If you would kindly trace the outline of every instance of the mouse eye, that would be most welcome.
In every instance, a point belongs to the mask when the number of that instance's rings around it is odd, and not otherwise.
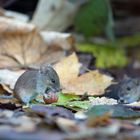
[[[55,80],[53,79],[50,80],[52,81],[50,82],[55,83]]]
[[[129,87],[125,88],[129,91],[132,89]]]

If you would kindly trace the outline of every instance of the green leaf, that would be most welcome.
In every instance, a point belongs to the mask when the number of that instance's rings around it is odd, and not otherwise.
[[[58,95],[58,99],[57,103],[54,104],[56,104],[63,105],[71,101],[76,100],[80,100],[80,97],[76,95],[69,94],[59,93]]]
[[[74,110],[78,110],[76,111],[83,109],[88,109],[91,105],[90,101],[79,101],[80,99],[80,97],[76,95],[66,94],[60,93],[59,95],[58,102],[52,104],[54,105],[61,106],[65,106],[67,108],[73,109]]]
[[[91,105],[90,101],[72,101],[74,102],[69,102],[67,105],[71,107],[83,109],[87,109],[91,107]]]
[[[60,92],[59,94],[58,92],[58,101],[56,103],[52,103],[52,105],[64,105],[65,106],[68,102],[76,100],[80,100],[80,97],[76,95],[69,94],[65,94]],[[44,102],[42,96],[41,94],[41,96],[37,96],[36,101],[37,99],[37,102],[33,102],[33,103],[37,103],[38,102],[44,104]]]
[[[99,116],[103,115],[107,112],[111,112],[111,117],[116,118],[136,118],[140,117],[140,111],[137,111],[133,110],[127,106],[121,105],[98,105],[94,106],[87,111],[87,115],[90,116]]]

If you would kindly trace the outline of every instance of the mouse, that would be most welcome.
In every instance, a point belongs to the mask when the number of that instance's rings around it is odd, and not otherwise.
[[[9,98],[14,98],[18,99],[18,101],[26,105],[31,103],[31,101],[35,100],[38,95],[43,95],[43,99],[49,103],[52,103],[57,101],[58,99],[57,94],[60,90],[60,82],[59,77],[57,73],[54,68],[50,65],[43,65],[38,69],[34,69],[25,71],[17,80],[15,84],[14,89],[13,95],[12,97],[10,96]]]
[[[118,96],[118,103],[127,104],[138,101],[140,100],[140,78],[133,78],[126,76],[125,77],[121,82],[120,81],[117,88],[118,88],[117,92]]]

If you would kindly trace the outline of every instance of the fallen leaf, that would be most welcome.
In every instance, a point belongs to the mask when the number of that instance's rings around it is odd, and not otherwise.
[[[10,89],[8,85],[2,84],[0,84],[0,96],[3,95],[11,95],[12,94],[12,90]]]
[[[38,62],[45,53],[46,52],[48,47],[47,47],[42,38],[37,30],[34,25],[21,22],[16,20],[3,17],[0,17],[0,60],[0,68],[7,67],[20,67],[32,65]]]
[[[59,60],[61,61],[57,63],[54,67],[58,74],[60,79],[60,83],[63,84],[61,85],[65,87],[66,84],[72,79],[76,78],[78,76],[80,67],[82,65],[78,62],[78,58],[76,54],[74,52],[73,54],[61,60]]]
[[[77,95],[84,95],[82,94],[87,93],[89,95],[102,95],[105,91],[105,90],[112,82],[111,83],[112,79],[111,77],[104,74],[101,74],[99,71],[95,70],[96,71],[91,71],[80,76],[74,79],[71,79],[65,86],[66,88],[62,91],[65,93],[75,93]]]
[[[91,107],[91,103],[88,101],[70,101],[68,102],[59,102],[61,103],[57,102],[59,103],[54,103],[54,105],[60,106],[64,106],[66,108],[70,109],[74,111],[77,111],[86,110]]]
[[[64,52],[68,51],[67,52],[72,50],[74,45],[74,39],[70,34],[66,34],[50,32],[46,32],[40,33],[37,29],[33,24],[25,23],[17,20],[4,17],[0,17],[0,64],[0,68],[15,68],[31,66],[38,66],[44,63],[53,63],[59,60],[64,57],[66,53]]]
[[[78,77],[80,69],[80,64],[78,61],[78,59],[75,53],[73,53],[73,54],[63,59],[58,63],[54,66],[59,76],[61,85],[62,85],[62,92],[65,93],[69,94],[82,95],[86,93],[89,95],[102,95],[107,87],[112,83],[112,80],[113,78],[104,74],[101,73],[97,70],[91,71],[84,74]]]
[[[5,69],[1,69],[0,72],[0,82],[1,84],[6,86],[7,85],[8,85],[10,89],[14,89],[14,86],[16,82],[19,77],[20,75],[21,77],[21,75],[24,71],[25,70],[13,71]]]
[[[90,101],[75,101],[71,102],[68,102],[67,105],[68,107],[73,108],[78,108],[79,110],[83,109],[86,110],[91,107],[91,105]]]
[[[35,26],[32,24],[25,23],[18,20],[16,20],[4,17],[0,17],[0,26],[1,24],[0,29],[0,34],[26,34],[32,32],[34,30],[36,30]]]
[[[63,103],[67,103],[74,100],[80,100],[79,96],[68,94],[59,93],[58,96],[58,100],[56,104],[58,103],[59,104]]]
[[[80,97],[76,95],[68,94],[61,93],[59,94],[58,95],[58,100],[55,104],[54,102],[53,105],[62,106],[63,106],[72,110],[76,110],[75,111],[88,109],[91,105],[90,101],[80,101],[81,98]]]
[[[46,118],[49,116],[55,116],[58,115],[56,116],[72,119],[74,119],[74,117],[73,113],[69,110],[62,107],[51,106],[43,105],[32,105],[30,108],[31,110],[39,114],[41,114],[45,116],[46,116]]]
[[[136,118],[140,117],[140,111],[136,111],[132,109],[129,107],[122,105],[96,105],[94,106],[87,111],[87,115],[92,116],[102,116],[104,113],[109,112],[111,113],[111,117],[116,118],[128,118],[126,119],[131,118]]]
[[[12,107],[11,103],[12,104],[16,104],[14,105],[19,106],[19,103],[17,99],[13,98],[13,92],[9,87],[9,86],[2,84],[0,84],[0,106],[3,105],[4,107],[4,104],[6,108],[6,104],[7,104],[11,105],[11,109]]]
[[[46,55],[40,59],[40,63],[44,62],[45,60],[48,63],[55,63],[57,62],[66,56],[66,52],[72,52],[74,49],[74,42],[75,44],[74,37],[70,34],[66,33],[62,33],[49,31],[44,31],[40,32],[40,34],[42,37],[45,43],[47,44],[48,48]]]
[[[95,127],[96,126],[108,124],[109,122],[110,113],[108,112],[107,112],[101,116],[94,116],[96,117],[92,116],[89,116],[86,121],[87,128],[88,127]]]
[[[67,50],[71,50],[73,45],[74,45],[75,40],[74,39],[74,38],[71,34],[67,33],[62,33],[50,31],[44,31],[46,32],[42,32],[40,33],[42,37],[48,46],[54,46],[58,48],[61,48],[66,51]]]

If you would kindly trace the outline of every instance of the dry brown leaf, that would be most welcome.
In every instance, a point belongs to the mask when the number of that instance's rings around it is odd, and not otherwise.
[[[27,66],[32,64],[36,64],[41,58],[43,56],[44,56],[47,50],[47,47],[42,38],[34,26],[30,24],[20,22],[16,20],[0,17],[0,68],[7,67],[12,67]]]
[[[12,95],[13,91],[10,89],[9,85],[4,84],[0,84],[0,104],[16,104],[16,106],[20,106],[19,102],[17,102],[19,101],[14,98],[12,98],[13,94]]]
[[[56,71],[57,71],[58,74],[60,79],[60,83],[63,84],[61,85],[65,87],[66,84],[72,79],[76,78],[78,76],[80,67],[82,65],[78,62],[78,58],[74,52],[73,54],[63,59],[58,63],[54,66]]]
[[[10,97],[10,95],[12,95],[12,91],[13,92],[8,85],[4,84],[0,84],[0,97],[1,95],[0,99],[0,103],[3,104],[13,103],[13,99],[11,98],[1,98],[4,97]]]
[[[74,41],[73,37],[69,34],[55,33],[56,32],[39,33],[34,25],[28,23],[24,23],[17,20],[4,17],[0,17],[0,68],[12,68],[17,67],[38,66],[41,64],[46,63],[52,63],[57,61],[64,57],[66,53],[64,52],[69,51],[71,51],[74,43]]]
[[[55,63],[57,62],[66,56],[66,52],[72,52],[74,49],[74,45],[75,41],[73,36],[71,34],[65,33],[53,32],[49,31],[45,32],[47,31],[40,33],[44,41],[48,46],[48,50],[45,56],[42,57],[39,62],[40,63],[44,62],[46,59],[47,61],[45,62],[49,63]]]
[[[75,93],[77,95],[84,95],[82,94],[87,93],[89,95],[101,95],[103,94],[105,89],[111,84],[112,78],[104,74],[102,74],[98,71],[96,70],[97,71],[92,71],[84,74],[74,79],[72,79],[64,86],[66,87],[63,92],[66,93],[66,92],[71,93]]]
[[[56,48],[60,48],[67,51],[67,50],[71,50],[73,45],[74,45],[75,41],[74,37],[70,34],[68,33],[62,33],[50,31],[44,31],[46,32],[42,32],[40,33],[44,40],[48,45],[49,46],[55,46]]]
[[[30,24],[18,21],[19,20],[16,20],[4,17],[0,17],[0,34],[27,34],[33,31],[34,30],[36,30],[35,26],[32,24]]]
[[[112,78],[112,77],[106,75],[101,73],[97,70],[88,72],[80,76],[78,76],[79,72],[80,65],[77,58],[76,54],[73,53],[73,54],[68,57],[67,57],[61,61],[57,64],[56,63],[55,68],[60,78],[60,83],[62,84],[63,92],[66,93],[72,93],[78,95],[82,95],[85,93],[87,93],[89,95],[101,95],[103,94],[105,89],[111,84]]]
[[[0,84],[0,95],[5,95],[7,92],[7,94],[11,94],[12,92],[12,91],[8,85],[4,84]]]

